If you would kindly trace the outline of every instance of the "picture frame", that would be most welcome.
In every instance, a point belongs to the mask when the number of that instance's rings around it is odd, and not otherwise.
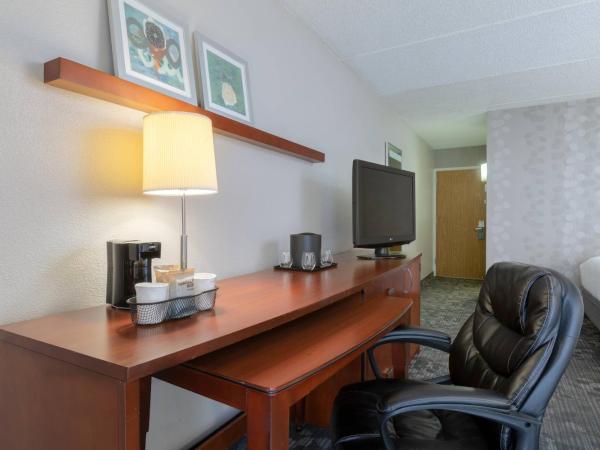
[[[385,165],[388,166],[399,169],[402,169],[402,150],[391,143],[386,141],[385,146]]]
[[[140,0],[107,0],[113,58],[116,76],[194,105],[198,105],[189,30],[184,26],[153,7]]]
[[[248,67],[246,61],[207,38],[199,32],[195,30],[194,38],[196,53],[196,59],[200,76],[202,104],[203,108],[216,113],[251,125],[253,122],[249,84]]]

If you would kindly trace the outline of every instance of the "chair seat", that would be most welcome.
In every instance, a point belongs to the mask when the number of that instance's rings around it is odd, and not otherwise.
[[[482,429],[483,422],[467,414],[437,410],[426,410],[406,413],[398,416],[388,426],[397,449],[418,450],[481,450],[497,448],[489,443]],[[382,379],[347,386],[342,389],[335,401],[333,417],[334,441],[338,450],[380,450],[384,448],[380,436],[377,409],[377,404],[382,394],[399,391],[426,382],[407,380],[396,380]]]

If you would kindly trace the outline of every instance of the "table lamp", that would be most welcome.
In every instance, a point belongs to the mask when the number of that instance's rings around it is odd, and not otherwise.
[[[212,121],[207,117],[199,114],[186,112],[155,112],[145,116],[143,123],[143,194],[181,197],[182,216],[180,250],[180,270],[187,270],[186,198],[188,196],[213,194],[218,192],[213,140]]]

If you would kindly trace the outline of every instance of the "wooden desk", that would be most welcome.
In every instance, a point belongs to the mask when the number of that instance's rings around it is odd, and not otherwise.
[[[404,320],[412,305],[412,300],[384,295],[364,300],[363,295],[357,295],[287,324],[158,374],[161,379],[200,394],[228,404],[246,412],[248,427],[248,450],[286,449],[288,445],[289,411],[291,406],[311,393],[317,386],[350,364],[383,335],[396,327]],[[405,364],[404,357],[398,364]]]
[[[136,327],[131,324],[128,313],[102,306],[54,315],[0,327],[0,449],[36,449],[79,450],[83,448],[130,450],[143,449],[149,416],[150,377],[205,355],[313,313],[338,302],[359,295],[366,299],[379,298],[385,294],[404,296],[413,299],[409,322],[418,325],[420,257],[410,260],[358,261],[354,251],[337,256],[338,268],[313,274],[284,272],[269,270],[221,281],[215,310],[186,319],[149,327]]]

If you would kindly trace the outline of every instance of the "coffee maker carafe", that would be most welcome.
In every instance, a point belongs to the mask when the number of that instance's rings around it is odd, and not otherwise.
[[[127,241],[119,240],[107,241],[107,262],[108,260],[106,302],[117,308],[130,308],[125,301],[129,298],[135,296],[135,284],[142,282],[152,282],[152,258],[160,258],[161,254],[161,242],[155,242]]]

